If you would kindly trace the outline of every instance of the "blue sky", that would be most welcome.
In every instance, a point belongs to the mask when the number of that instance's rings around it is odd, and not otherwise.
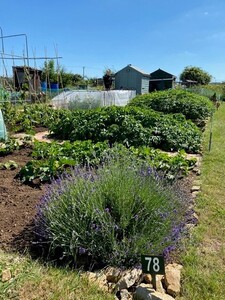
[[[57,62],[69,72],[76,73],[90,77],[101,77],[107,68],[118,71],[130,63],[148,73],[160,68],[179,77],[180,74],[186,66],[197,66],[208,72],[213,77],[213,81],[225,81],[225,0],[191,0],[187,1],[169,0],[73,0],[55,1],[1,0],[0,5],[1,12],[0,25],[4,36],[20,34],[26,35],[12,38],[4,38],[4,54],[24,56],[26,52],[26,36],[29,56],[37,59],[29,59],[29,65],[40,68],[43,66],[43,60],[38,60],[37,57],[43,57],[62,56]],[[9,60],[0,61],[0,75],[7,69],[10,74],[12,65],[23,65],[23,60]]]

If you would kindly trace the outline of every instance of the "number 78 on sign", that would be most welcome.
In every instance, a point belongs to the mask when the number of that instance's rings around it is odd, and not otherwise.
[[[165,270],[164,257],[162,256],[155,256],[145,255],[141,255],[141,257],[142,269],[143,273],[150,274],[165,274]]]

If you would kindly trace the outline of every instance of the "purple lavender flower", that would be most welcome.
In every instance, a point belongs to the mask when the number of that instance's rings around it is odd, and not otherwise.
[[[137,221],[139,217],[137,213],[134,217],[135,221]]]
[[[85,254],[87,251],[88,250],[83,247],[79,247],[78,251],[80,255]]]
[[[169,258],[170,253],[176,249],[175,245],[169,245],[171,246],[167,246],[163,251],[163,255],[165,259],[166,260],[170,259]]]

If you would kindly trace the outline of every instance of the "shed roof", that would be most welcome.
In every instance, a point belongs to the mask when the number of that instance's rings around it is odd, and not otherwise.
[[[145,76],[150,77],[150,74],[145,72],[142,70],[136,67],[131,64],[128,64],[128,65],[117,72],[116,73],[116,74],[121,71],[129,67]]]
[[[31,72],[41,72],[43,71],[35,68],[34,68],[26,66],[12,66],[12,69],[15,70],[21,70],[19,71],[29,70]]]
[[[176,76],[165,71],[159,68],[159,69],[151,73],[150,72],[151,79],[176,79]]]

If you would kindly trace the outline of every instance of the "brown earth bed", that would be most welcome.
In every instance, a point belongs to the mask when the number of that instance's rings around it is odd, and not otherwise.
[[[15,178],[19,169],[17,168],[13,170],[0,170],[0,249],[7,250],[19,250],[21,251],[28,246],[32,239],[32,230],[33,222],[36,212],[36,205],[38,204],[41,197],[45,191],[46,185],[42,185],[30,186],[22,183],[17,179]],[[25,148],[3,157],[0,157],[0,163],[4,163],[10,160],[14,161],[18,164],[19,168],[25,165],[30,159],[31,149]]]

